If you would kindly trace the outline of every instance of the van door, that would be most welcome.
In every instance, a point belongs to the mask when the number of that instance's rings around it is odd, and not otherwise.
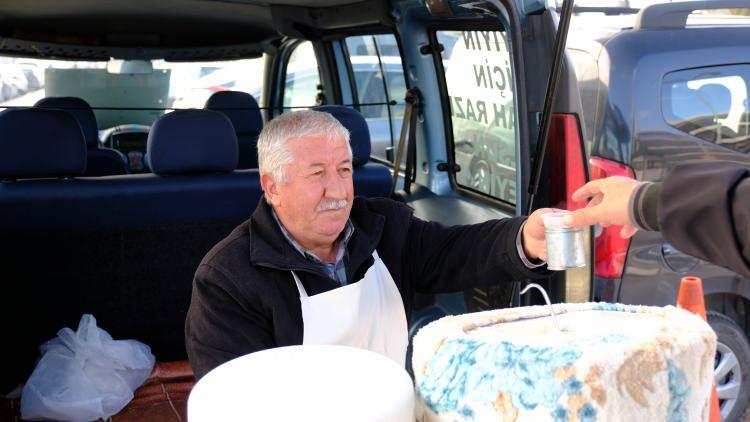
[[[422,100],[416,138],[415,187],[406,199],[418,216],[448,224],[470,224],[488,219],[523,214],[529,202],[528,188],[550,72],[554,59],[553,50],[558,19],[555,11],[527,5],[521,10],[512,2],[489,2],[449,3],[451,14],[404,6],[398,12],[397,31],[401,41],[410,85],[420,89]],[[548,156],[542,159],[542,180],[534,207],[554,206],[561,208],[571,208],[570,194],[587,181],[581,122],[581,108],[575,76],[571,66],[566,61],[562,64],[557,96],[547,112],[552,113]],[[557,301],[584,301],[589,299],[591,278],[589,268],[556,276],[546,287]],[[508,284],[466,293],[470,311],[508,306],[513,295]]]

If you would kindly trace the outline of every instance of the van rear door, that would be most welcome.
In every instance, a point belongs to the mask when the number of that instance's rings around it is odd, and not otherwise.
[[[405,198],[419,216],[449,224],[469,224],[492,218],[524,214],[530,203],[529,188],[544,110],[550,115],[549,159],[538,159],[541,178],[533,208],[548,206],[571,209],[570,194],[587,180],[581,121],[581,108],[575,75],[561,48],[555,53],[554,45],[558,22],[557,13],[534,3],[524,4],[502,1],[449,3],[451,14],[437,9],[426,10],[404,4],[398,13],[397,30],[402,42],[410,86],[416,86],[423,96],[416,139],[415,186]],[[590,267],[560,275],[546,285],[557,301],[584,301],[590,299]],[[469,311],[508,306],[513,295],[509,285],[499,285],[491,289],[476,289],[466,294]],[[547,98],[549,74],[556,61],[560,68],[556,98]],[[553,101],[545,108],[545,100]]]

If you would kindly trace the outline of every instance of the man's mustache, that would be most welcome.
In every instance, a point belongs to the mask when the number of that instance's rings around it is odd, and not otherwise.
[[[316,208],[316,211],[319,212],[331,210],[338,210],[346,208],[348,205],[348,201],[345,199],[337,200],[325,199],[320,202]]]

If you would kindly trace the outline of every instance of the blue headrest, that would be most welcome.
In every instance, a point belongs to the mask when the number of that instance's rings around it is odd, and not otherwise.
[[[64,111],[29,108],[27,109],[8,109],[0,113],[0,177],[13,179],[28,178],[75,176],[85,173],[87,155],[85,142],[79,124],[70,114]]]
[[[353,167],[361,166],[367,163],[369,159],[371,151],[371,143],[369,129],[365,118],[356,110],[349,107],[333,105],[326,105],[313,108],[314,110],[329,113],[335,117],[341,124],[349,130],[350,134],[350,139],[353,155]]]
[[[210,110],[189,109],[173,111],[161,117],[154,123],[148,136],[147,147],[148,162],[154,174],[176,174],[218,172],[232,172],[236,168],[238,160],[238,151],[237,138],[230,120],[224,114]]]
[[[231,121],[238,136],[258,136],[263,128],[263,122],[259,107],[253,96],[245,92],[233,91],[220,91],[211,95],[207,101],[204,108],[218,111],[226,115]]]
[[[98,147],[98,127],[95,115],[89,104],[83,99],[76,97],[49,97],[38,100],[34,107],[49,109],[59,109],[64,110],[72,114],[78,122],[81,127],[88,148],[94,148]]]

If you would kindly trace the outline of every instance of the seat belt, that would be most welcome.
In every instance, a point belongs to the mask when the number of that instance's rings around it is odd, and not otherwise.
[[[409,194],[415,155],[415,142],[416,122],[418,114],[419,98],[419,90],[416,88],[412,88],[406,91],[405,100],[406,104],[397,149],[394,165],[392,182],[390,190],[390,197],[394,196],[395,191],[399,175],[400,166],[404,151],[405,143],[408,142],[404,185],[404,190]]]

